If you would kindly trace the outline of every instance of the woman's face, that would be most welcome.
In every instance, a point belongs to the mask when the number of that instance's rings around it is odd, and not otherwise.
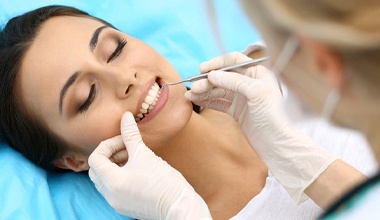
[[[173,67],[159,54],[153,49],[141,41],[105,25],[93,19],[79,17],[61,16],[49,19],[42,26],[35,40],[24,57],[18,82],[22,98],[28,110],[38,117],[56,134],[69,143],[72,147],[71,151],[87,156],[96,148],[101,141],[120,134],[120,122],[122,114],[127,111],[131,112],[137,117],[148,94],[152,96],[157,96],[154,91],[150,91],[156,82],[160,84],[180,80],[180,77]],[[138,124],[145,143],[153,149],[163,146],[175,136],[186,124],[192,114],[192,104],[184,99],[183,94],[187,89],[183,86],[164,87],[156,105],[152,104],[153,110],[142,120]]]

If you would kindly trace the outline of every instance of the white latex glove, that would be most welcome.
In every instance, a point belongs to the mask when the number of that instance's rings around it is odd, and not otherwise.
[[[108,203],[120,213],[127,216],[139,219],[212,219],[210,213],[206,204],[200,196],[195,192],[193,188],[180,173],[159,157],[154,154],[143,142],[132,113],[126,112],[123,116],[121,124],[121,135],[107,140],[101,143],[90,156],[88,161],[90,166],[89,175],[98,190],[106,199]],[[110,161],[113,154],[126,146],[129,156],[128,161],[125,165],[121,167]]]
[[[284,187],[293,199],[298,203],[302,202],[308,198],[303,192],[337,157],[333,156],[323,148],[319,146],[289,122],[285,113],[283,105],[284,100],[278,86],[278,82],[273,73],[261,65],[253,67],[236,69],[240,74],[234,72],[214,71],[210,72],[207,79],[195,82],[191,85],[191,89],[184,96],[196,104],[228,113],[235,118],[249,142],[251,146],[267,166],[273,175]],[[211,70],[246,61],[251,59],[240,53],[231,53],[201,64],[201,72],[207,72]]]

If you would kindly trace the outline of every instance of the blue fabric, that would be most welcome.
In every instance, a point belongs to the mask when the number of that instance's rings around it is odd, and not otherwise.
[[[139,0],[95,0],[81,1],[73,0],[51,1],[45,0],[35,1],[14,0],[0,2],[0,22],[2,26],[12,17],[45,5],[56,4],[74,6],[111,23],[121,30],[146,42],[167,58],[184,78],[198,73],[198,67],[201,62],[212,58],[226,52],[241,51],[249,44],[259,40],[259,36],[247,19],[237,1],[171,0],[161,1]],[[0,182],[0,219],[131,219],[116,213],[96,190],[86,173],[76,173],[56,174],[50,173],[32,164],[4,143],[0,142],[0,165],[1,169]],[[217,31],[220,35],[215,35],[212,31]]]

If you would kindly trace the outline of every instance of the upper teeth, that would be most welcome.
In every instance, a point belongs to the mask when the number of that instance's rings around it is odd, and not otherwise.
[[[148,92],[148,94],[145,99],[141,106],[140,111],[135,118],[136,122],[140,121],[143,118],[153,109],[160,96],[160,89],[158,83],[154,83],[154,84]]]

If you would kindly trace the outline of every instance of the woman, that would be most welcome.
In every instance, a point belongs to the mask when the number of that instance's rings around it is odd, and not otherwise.
[[[268,51],[274,65],[274,69],[288,86],[293,91],[310,106],[327,118],[342,126],[357,129],[366,136],[378,160],[380,156],[379,151],[379,130],[376,122],[379,117],[378,103],[379,85],[379,23],[377,18],[380,7],[378,1],[308,1],[296,0],[282,1],[270,0],[268,1],[245,1],[245,7],[255,24],[260,30],[268,46]],[[302,200],[301,194],[305,193],[322,207],[331,209],[326,213],[326,218],[378,219],[380,215],[378,198],[380,190],[379,174],[368,180],[357,171],[341,161],[337,160],[328,165],[329,157],[319,152],[310,141],[289,123],[284,115],[281,97],[276,95],[277,85],[266,81],[271,74],[264,70],[249,79],[241,75],[219,72],[209,74],[209,82],[218,88],[210,89],[210,85],[197,83],[194,90],[186,96],[198,104],[209,105],[220,95],[214,95],[216,90],[227,92],[237,92],[231,106],[237,106],[229,111],[236,115],[243,106],[248,112],[238,116],[244,120],[244,124],[240,123],[242,129],[250,143],[279,181],[296,201]],[[217,63],[226,63],[234,61],[220,58],[208,64],[218,68]],[[245,98],[247,102],[238,104],[236,97]],[[226,106],[214,105],[214,109],[225,110]],[[366,182],[352,190],[352,188],[364,181]],[[331,206],[338,198],[340,201]],[[262,135],[256,135],[260,130]]]
[[[124,112],[132,112],[145,143],[159,156],[170,164],[171,173],[163,172],[148,173],[145,183],[152,183],[155,176],[162,175],[169,180],[168,187],[173,182],[170,177],[174,176],[196,196],[191,187],[204,199],[214,219],[225,219],[236,215],[253,198],[263,189],[268,173],[267,169],[251,148],[234,120],[226,114],[205,108],[200,114],[193,112],[192,105],[183,95],[187,89],[182,85],[167,87],[158,92],[159,88],[163,83],[180,80],[179,75],[165,59],[150,47],[144,43],[115,29],[108,23],[90,16],[85,13],[69,7],[52,6],[41,8],[11,20],[0,34],[1,50],[1,87],[2,91],[1,126],[2,135],[15,148],[38,165],[49,168],[56,167],[78,171],[89,170],[87,159],[101,141],[120,134],[120,121]],[[128,156],[125,151],[121,150],[114,158],[117,163],[124,165]],[[146,147],[144,156],[156,165],[164,162],[148,152]],[[138,194],[129,206],[139,203]],[[313,209],[315,214],[321,211],[313,204],[310,213]],[[132,164],[132,155],[129,151],[128,165]],[[143,184],[136,179],[130,178],[129,182]],[[134,128],[122,130],[130,133]],[[180,176],[171,166],[181,172]],[[175,188],[168,188],[172,193]],[[195,198],[198,202],[203,199]],[[158,187],[158,183],[151,187]]]

